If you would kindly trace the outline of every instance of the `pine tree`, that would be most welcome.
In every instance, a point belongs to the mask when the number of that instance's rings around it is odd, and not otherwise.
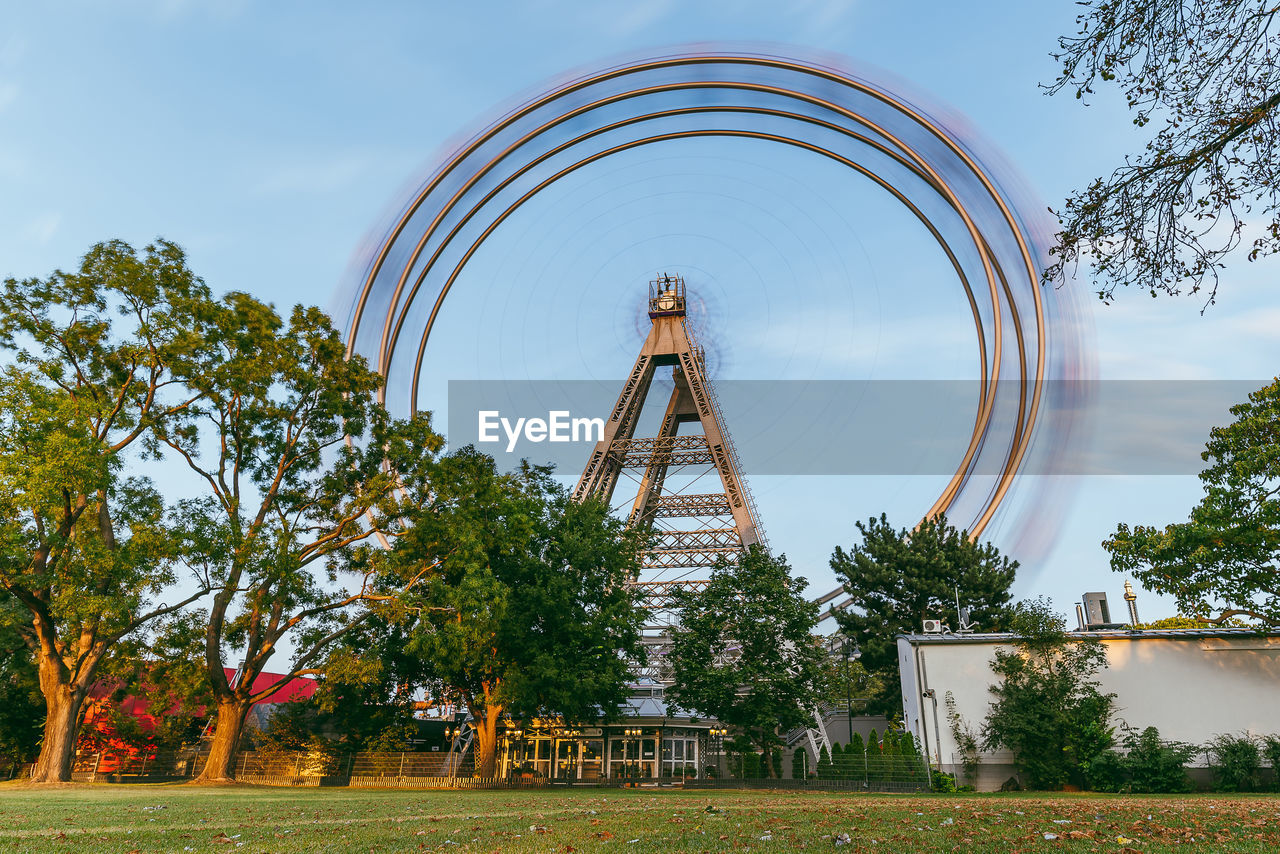
[[[943,515],[922,521],[913,528],[896,528],[883,516],[856,525],[863,541],[847,551],[837,546],[829,563],[851,597],[851,605],[837,616],[842,633],[861,648],[859,664],[875,677],[866,712],[892,714],[901,711],[900,679],[898,669],[897,634],[920,630],[922,619],[938,618],[953,626],[959,625],[955,604],[958,587],[960,601],[970,609],[969,616],[985,632],[1003,628],[1009,615],[1010,591],[1018,564],[1001,555],[994,546],[973,541],[967,533],[950,526]]]
[[[794,752],[792,758],[792,778],[799,780],[806,779],[808,775],[809,761],[807,750],[803,747],[799,747]]]
[[[866,775],[866,749],[860,734],[855,732],[850,743],[846,749],[846,756],[851,760],[851,771],[852,779],[859,780],[864,780]]]
[[[832,774],[832,779],[845,779],[846,774],[845,763],[845,759],[841,744],[837,742],[832,742],[831,750]]]
[[[820,748],[819,755],[819,759],[816,770],[819,779],[827,780],[832,778],[832,765],[830,755],[825,745]]]

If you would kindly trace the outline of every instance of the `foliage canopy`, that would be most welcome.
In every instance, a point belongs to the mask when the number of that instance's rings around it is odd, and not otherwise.
[[[850,596],[850,605],[836,616],[843,632],[861,647],[860,663],[871,673],[880,677],[878,694],[873,695],[868,710],[876,714],[901,711],[896,635],[920,630],[923,619],[941,619],[957,629],[960,623],[955,607],[957,587],[961,604],[970,608],[970,620],[986,632],[1003,628],[1009,612],[1009,592],[1019,563],[1001,555],[993,545],[976,543],[964,531],[957,531],[944,516],[923,520],[915,530],[895,529],[884,516],[856,524],[863,541],[847,552],[838,545],[829,563]]]
[[[1210,465],[1199,474],[1205,494],[1186,522],[1157,527],[1120,525],[1103,546],[1110,553],[1112,570],[1130,574],[1150,590],[1175,596],[1181,613],[1220,624],[1237,617],[1249,618],[1269,627],[1280,623],[1280,378],[1250,395],[1249,400],[1230,409],[1236,420],[1226,427],[1213,428],[1202,458]]]
[[[823,640],[813,634],[819,609],[802,594],[807,584],[803,578],[793,578],[784,556],[774,557],[758,546],[751,546],[736,563],[722,563],[713,570],[708,584],[702,590],[681,590],[674,596],[679,626],[672,634],[669,656],[671,684],[665,693],[668,704],[714,718],[737,729],[766,754],[778,741],[778,732],[801,726],[811,721],[815,705],[831,693],[832,667]]]
[[[1042,599],[1018,604],[1010,624],[1018,638],[1012,648],[997,650],[992,668],[1001,681],[989,688],[995,699],[982,728],[984,749],[1006,748],[1013,753],[1015,767],[1027,778],[1024,782],[1037,789],[1060,789],[1064,784],[1085,785],[1087,764],[1112,745],[1113,737],[1109,721],[1114,704],[1114,695],[1100,692],[1095,676],[1106,664],[1106,652],[1098,639],[1074,639],[1065,633],[1065,621]]]
[[[1280,107],[1280,32],[1274,0],[1086,0],[1077,19],[1077,33],[1059,38],[1060,75],[1048,90],[1074,89],[1077,98],[1088,97],[1099,82],[1119,85],[1138,125],[1158,128],[1141,153],[1069,198],[1060,214],[1058,260],[1046,275],[1061,278],[1065,266],[1086,258],[1099,282],[1098,296],[1109,301],[1117,287],[1136,286],[1155,294],[1195,293],[1207,286],[1209,304],[1216,299],[1219,269],[1226,257],[1247,240],[1249,261],[1280,250],[1280,156],[1277,117]]]

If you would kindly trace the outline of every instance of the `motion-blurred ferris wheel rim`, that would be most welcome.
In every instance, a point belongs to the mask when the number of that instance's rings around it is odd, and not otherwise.
[[[739,137],[790,145],[834,160],[870,179],[911,210],[946,254],[964,287],[975,323],[982,374],[977,413],[965,456],[926,516],[947,512],[967,486],[990,439],[1004,352],[1004,311],[1010,312],[1017,350],[1017,417],[1000,464],[999,478],[967,528],[976,538],[990,521],[1010,487],[1029,446],[1039,412],[1045,376],[1048,326],[1031,239],[994,181],[946,128],[896,94],[838,69],[799,59],[754,53],[691,51],[631,62],[590,73],[551,88],[500,117],[450,155],[414,193],[365,266],[352,304],[347,331],[348,354],[363,353],[390,380],[402,332],[423,286],[466,225],[487,223],[440,285],[422,329],[411,374],[408,410],[415,411],[427,342],[446,295],[472,256],[508,217],[543,190],[574,171],[639,146],[699,137]],[[892,159],[929,188],[961,219],[971,248],[981,261],[992,325],[989,351],[986,320],[965,270],[941,229],[895,184],[868,167],[803,136],[721,127],[655,134],[631,139],[586,154],[537,184],[495,215],[490,204],[539,166],[617,131],[676,116],[754,115],[833,132]],[[815,115],[751,103],[682,104],[663,110],[630,113],[538,151],[539,140],[555,142],[554,131],[612,106],[639,107],[646,97],[706,91],[781,98],[822,111]],[[978,192],[945,179],[935,155],[903,142],[907,132],[919,132],[936,141],[978,186]],[[1000,264],[995,242],[977,226],[971,207],[994,205],[1005,234],[1016,242],[1017,256]],[[851,107],[861,97],[888,106],[895,128]],[[764,80],[697,77],[705,68],[741,71],[740,78],[762,75]],[[478,200],[467,199],[502,167],[511,170]],[[368,320],[369,310],[381,300],[386,306],[380,329]],[[638,83],[613,91],[603,87],[632,79]],[[675,74],[675,79],[644,80],[662,72]],[[373,333],[378,344],[360,346]],[[1034,348],[1027,348],[1028,332],[1034,335]],[[433,239],[438,241],[424,262],[424,256]],[[1020,294],[1032,304],[1018,307]]]

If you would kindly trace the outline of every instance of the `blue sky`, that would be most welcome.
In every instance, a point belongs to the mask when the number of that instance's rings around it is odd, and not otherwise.
[[[361,243],[402,191],[433,163],[439,149],[495,109],[570,69],[664,46],[694,42],[764,41],[847,55],[948,105],[1019,169],[1029,190],[1049,205],[1108,169],[1141,143],[1118,97],[1104,91],[1088,109],[1068,95],[1047,98],[1036,86],[1054,76],[1053,37],[1073,28],[1074,3],[886,4],[828,2],[645,2],[397,3],[237,2],[233,0],[125,0],[115,3],[6,4],[0,12],[0,274],[26,276],[72,266],[90,243],[115,236],[140,245],[160,234],[187,247],[194,268],[217,290],[244,289],[285,307],[298,301],[328,305]],[[1094,316],[1096,360],[1102,378],[1267,380],[1280,366],[1280,308],[1267,285],[1270,268],[1240,260],[1225,275],[1220,303],[1202,313],[1199,299],[1157,300],[1132,292],[1108,307],[1085,298]],[[1078,477],[1037,524],[1056,535],[1052,548],[1025,560],[1017,593],[1050,595],[1064,612],[1083,590],[1107,589],[1117,601],[1122,580],[1108,571],[1099,543],[1118,521],[1160,523],[1183,519],[1200,492],[1194,477]],[[770,538],[819,589],[830,583],[825,564],[832,545],[853,541],[853,520],[886,507],[906,526],[920,491],[900,483],[812,477],[805,482],[754,485]],[[689,149],[676,164],[656,158],[634,168],[698,174],[694,192],[729,212],[742,200],[806,198],[816,183],[795,190],[773,176],[746,183],[734,164],[765,174],[760,152],[744,148],[713,159]],[[911,348],[889,346],[920,337],[947,348],[937,316],[888,299],[877,306],[878,358],[905,371]],[[493,372],[522,358],[519,311],[486,326],[488,339],[509,345]],[[811,320],[797,314],[772,325],[773,342],[798,343]],[[595,330],[627,352],[631,310],[620,301],[613,329]],[[886,280],[904,272],[866,245],[860,257]],[[822,227],[858,245],[859,222],[828,217]],[[726,345],[727,371],[751,372],[754,362]],[[1143,616],[1166,616],[1172,607],[1147,595]],[[467,315],[458,311],[453,333],[468,337]],[[621,214],[613,227],[643,222],[643,214]],[[996,525],[997,543],[1015,537]]]

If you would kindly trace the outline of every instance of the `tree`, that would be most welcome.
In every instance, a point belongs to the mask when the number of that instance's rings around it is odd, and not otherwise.
[[[34,659],[23,638],[22,630],[29,621],[29,614],[12,598],[0,593],[0,765],[13,765],[27,762],[37,753],[45,703],[40,693],[37,670]]]
[[[173,543],[167,533],[162,499],[147,478],[124,475],[145,454],[150,429],[190,407],[193,400],[173,381],[172,365],[190,355],[209,292],[188,268],[181,248],[161,240],[147,247],[141,258],[129,245],[116,241],[91,247],[76,273],[56,271],[46,279],[6,279],[0,304],[0,342],[9,363],[0,376],[0,587],[27,612],[22,634],[35,657],[46,712],[42,743],[32,778],[36,782],[69,781],[74,746],[86,696],[100,666],[116,644],[152,620],[179,611],[205,593],[203,584],[170,605],[157,600],[175,580]]]
[[[809,753],[807,748],[802,746],[796,748],[792,755],[791,774],[793,779],[802,780],[807,778],[810,765]]]
[[[340,641],[327,656],[319,686],[309,703],[290,703],[289,708],[297,707],[313,731],[334,739],[348,751],[401,751],[418,732],[414,717],[414,690],[429,683],[427,664],[409,650],[414,625],[393,612],[375,613]]]
[[[779,741],[778,733],[810,723],[816,703],[828,693],[831,668],[826,649],[814,634],[819,608],[802,595],[808,583],[802,578],[793,578],[784,556],[774,557],[758,546],[751,546],[736,563],[722,563],[713,569],[707,586],[699,590],[679,590],[673,597],[679,627],[672,634],[669,659],[673,684],[664,692],[668,703],[735,727],[766,756]]]
[[[1272,0],[1087,0],[1075,35],[1059,38],[1061,74],[1048,88],[1053,93],[1068,87],[1083,99],[1100,80],[1121,87],[1138,126],[1160,126],[1139,156],[1070,197],[1059,217],[1062,230],[1048,277],[1060,278],[1065,266],[1086,258],[1099,281],[1099,297],[1110,301],[1117,286],[1138,286],[1152,293],[1195,293],[1207,284],[1209,304],[1215,300],[1222,261],[1245,240],[1245,225],[1254,225],[1248,260],[1280,251],[1280,154],[1276,119],[1280,108],[1280,36],[1277,32],[1277,9]]]
[[[883,515],[856,524],[863,541],[847,552],[837,545],[829,563],[851,598],[847,608],[836,615],[842,631],[861,648],[860,664],[879,679],[877,693],[872,695],[867,710],[873,713],[893,713],[901,710],[896,638],[897,634],[919,631],[924,618],[942,619],[954,627],[960,626],[955,606],[958,587],[960,603],[970,609],[970,620],[986,631],[1002,628],[1009,614],[1010,589],[1019,563],[1001,555],[993,545],[976,543],[965,531],[958,531],[942,516],[924,520],[913,530],[895,530]]]
[[[1237,617],[1246,617],[1267,626],[1280,624],[1280,451],[1280,378],[1230,409],[1236,420],[1227,427],[1213,428],[1201,458],[1210,464],[1200,475],[1205,495],[1191,512],[1189,521],[1160,528],[1122,524],[1102,546],[1111,554],[1111,569],[1131,575],[1150,590],[1175,596],[1181,613],[1220,624]]]
[[[203,641],[206,622],[203,612],[196,610],[173,615],[149,624],[144,632],[139,632],[119,644],[102,667],[96,684],[99,690],[113,688],[98,711],[100,726],[80,737],[79,746],[94,752],[106,749],[108,741],[119,741],[137,750],[144,756],[153,756],[158,751],[172,751],[198,740],[204,725],[205,710],[212,705],[210,691],[197,648]],[[153,719],[145,725],[133,710],[144,710]],[[121,701],[132,696],[131,710],[124,707]]]
[[[882,675],[872,673],[862,664],[861,660],[852,658],[844,660],[837,651],[832,664],[832,672],[826,696],[822,698],[821,703],[824,707],[842,707],[847,703],[851,706],[850,714],[860,714],[869,703],[869,698],[879,696],[887,691]]]
[[[202,493],[179,503],[168,522],[181,536],[181,559],[216,590],[210,603],[203,647],[204,667],[215,701],[216,726],[201,781],[230,780],[248,710],[299,676],[317,671],[329,646],[367,619],[371,603],[388,602],[433,569],[427,564],[388,586],[378,537],[395,539],[411,526],[410,517],[429,488],[429,469],[442,442],[424,415],[407,422],[393,421],[375,399],[383,379],[359,357],[348,358],[342,340],[327,317],[316,308],[295,307],[285,323],[272,307],[242,293],[231,293],[208,307],[202,345],[174,370],[195,401],[176,418],[154,425],[154,439],[194,471]],[[284,679],[263,688],[256,681],[287,635],[296,649]],[[227,678],[227,655],[234,649],[242,661],[234,681]]]
[[[1065,622],[1044,599],[1020,603],[1011,622],[1017,638],[1012,648],[997,650],[991,669],[1001,681],[989,688],[995,699],[982,727],[984,749],[1006,748],[1013,753],[1015,765],[1033,789],[1058,789],[1067,783],[1084,785],[1087,765],[1112,745],[1112,730],[1108,724],[1116,695],[1101,692],[1095,677],[1098,670],[1106,666],[1106,651],[1098,639],[1075,639],[1065,633]]]
[[[390,560],[410,570],[425,563],[440,567],[405,607],[417,617],[409,651],[422,658],[430,675],[469,709],[475,730],[476,775],[494,777],[498,724],[505,714],[515,718],[558,715],[574,724],[615,718],[625,697],[628,677],[642,657],[641,634],[643,615],[626,583],[638,573],[643,534],[627,530],[600,501],[573,502],[544,469],[526,466],[508,475],[497,471],[493,459],[468,446],[442,459],[435,475],[432,510],[416,515],[414,527],[397,543]]]

